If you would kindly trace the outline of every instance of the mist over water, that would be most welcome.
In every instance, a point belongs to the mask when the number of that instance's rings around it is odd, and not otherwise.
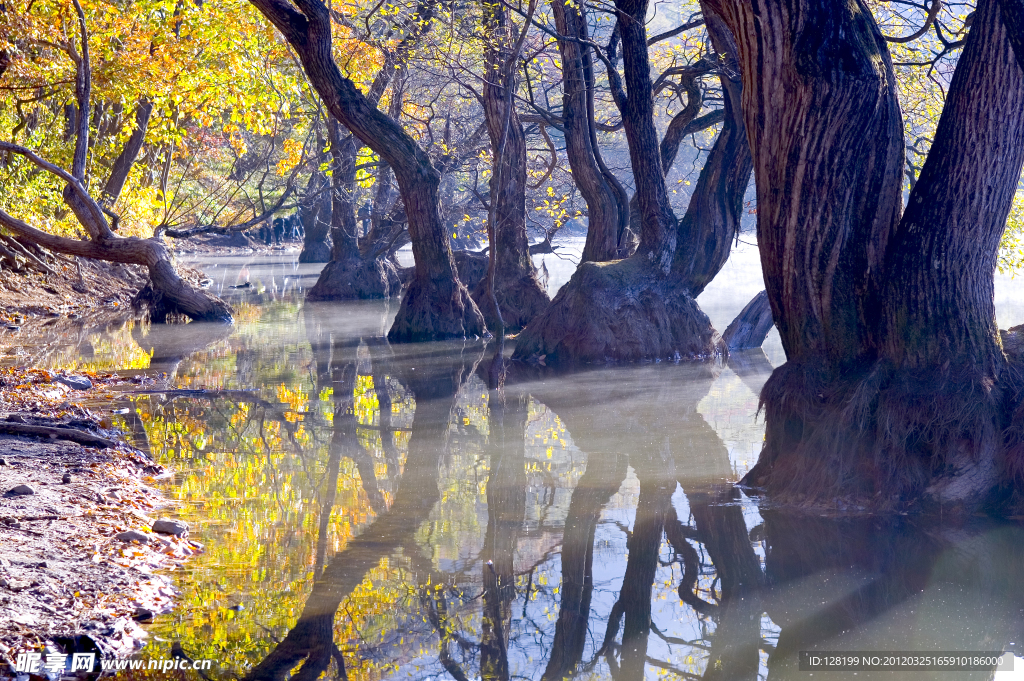
[[[217,678],[285,678],[288,670],[334,679],[341,658],[350,679],[607,678],[808,679],[797,663],[799,650],[1013,651],[1024,642],[1024,531],[1015,523],[890,517],[806,517],[766,509],[731,485],[758,460],[764,425],[756,417],[759,389],[785,357],[775,331],[763,347],[719,362],[596,367],[572,374],[533,373],[488,391],[485,372],[493,350],[482,343],[387,344],[384,340],[398,301],[306,305],[302,299],[320,268],[281,257],[212,257],[196,262],[239,312],[233,329],[197,324],[166,328],[130,323],[55,337],[45,353],[36,340],[4,358],[148,375],[156,392],[126,395],[138,418],[123,421],[138,443],[175,474],[160,483],[207,550],[177,574],[181,607],[155,621],[144,657],[162,656],[177,644],[190,658],[218,660]],[[763,286],[756,248],[743,242],[698,301],[720,331]],[[569,240],[557,254],[541,256],[552,295],[572,274],[582,240]],[[1001,329],[1024,322],[1024,301],[1012,294],[1017,282],[997,275],[996,304]],[[992,672],[859,672],[858,678],[992,678]]]

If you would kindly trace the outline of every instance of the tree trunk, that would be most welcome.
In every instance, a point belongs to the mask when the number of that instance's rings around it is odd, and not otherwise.
[[[1024,70],[1024,0],[998,0],[1001,7],[1001,15],[1007,30],[1009,39],[1014,51],[1018,64]]]
[[[744,66],[765,65],[743,96],[758,177],[758,231],[768,295],[790,361],[774,373],[762,392],[766,423],[765,445],[758,463],[743,482],[766,489],[777,502],[855,510],[927,509],[940,504],[945,512],[974,510],[998,484],[1003,409],[999,382],[1005,362],[997,339],[992,300],[994,266],[998,245],[1024,160],[1024,82],[993,0],[981,1],[955,73],[931,151],[898,228],[893,227],[901,189],[902,134],[889,59],[883,40],[868,11],[798,2],[784,10],[728,1],[724,14],[738,32]],[[780,91],[794,93],[786,100],[773,98]]]
[[[275,24],[296,51],[312,84],[333,116],[386,161],[395,172],[408,218],[416,267],[415,277],[408,288],[388,337],[393,343],[484,336],[487,332],[482,315],[457,276],[446,231],[438,212],[439,174],[426,154],[397,122],[377,110],[356,87],[353,82],[341,74],[331,54],[331,23],[329,9],[319,0],[296,0],[301,12],[284,0],[251,0],[252,4]]]
[[[724,332],[723,338],[730,351],[760,348],[774,324],[771,313],[771,309],[766,291],[760,291],[743,309]]]
[[[318,167],[322,156],[315,156],[314,167],[307,184],[306,193],[300,212],[304,235],[303,246],[298,259],[300,263],[325,263],[330,261],[332,250],[327,241],[333,226],[333,189],[338,181],[333,176],[329,178]],[[334,154],[334,138],[330,142],[333,171],[338,171],[337,159]],[[317,149],[323,149],[323,140],[318,126],[317,135]],[[335,123],[332,119],[328,124],[329,129]]]
[[[140,98],[136,106],[136,126],[119,155],[115,160],[109,177],[103,189],[103,198],[111,204],[115,204],[126,182],[132,167],[143,147],[154,103],[145,98]]]
[[[612,85],[623,117],[637,189],[636,197],[642,225],[639,249],[628,259],[613,263],[584,263],[555,297],[547,311],[519,335],[513,358],[552,365],[651,359],[703,359],[728,351],[695,300],[689,286],[700,291],[721,267],[729,251],[730,239],[738,227],[743,198],[750,172],[749,151],[743,141],[742,124],[735,119],[724,126],[697,185],[687,216],[678,226],[670,207],[661,162],[661,150],[653,119],[653,96],[644,24],[646,3],[638,0],[623,0],[619,6],[619,23],[628,96],[618,89],[617,76],[612,74]],[[735,92],[735,85],[726,85],[726,93]],[[684,261],[677,246],[683,246]]]
[[[530,256],[526,225],[527,141],[513,97],[518,66],[516,51],[517,31],[501,4],[485,1],[481,3],[483,31],[485,36],[484,64],[485,74],[482,96],[484,114],[491,143],[492,163],[488,233],[490,244],[489,275],[474,289],[473,298],[484,314],[488,327],[496,331],[519,331],[548,306],[549,298],[537,278]]]
[[[738,51],[734,38],[722,19],[709,8],[704,6],[704,15],[708,33],[719,56],[718,65],[723,95],[724,118],[721,131],[702,169],[685,214],[678,224],[677,249],[673,266],[683,285],[692,297],[696,298],[721,270],[730,255],[732,243],[739,232],[743,211],[743,202],[753,169],[753,159],[748,142],[741,109],[742,87]],[[663,162],[671,151],[665,143],[671,141],[671,126],[662,145]]]
[[[790,361],[824,362],[833,367],[871,353],[870,333],[878,306],[877,294],[886,245],[898,222],[903,161],[903,127],[896,91],[896,82],[886,44],[870,13],[860,0],[850,4],[795,0],[749,3],[732,0],[707,0],[736,36],[744,76],[743,105],[747,133],[754,156],[758,209],[758,242],[772,312]]]
[[[363,257],[358,246],[355,197],[356,185],[356,162],[359,145],[352,133],[343,134],[336,120],[330,118],[328,125],[332,156],[331,227],[331,253],[329,261],[322,271],[316,283],[307,293],[307,300],[329,300],[378,299],[398,294],[401,284],[395,263],[386,255]]]
[[[587,21],[580,4],[552,0],[551,6],[558,34],[567,38],[557,40],[562,60],[563,102],[562,120],[567,154],[573,179],[588,206],[588,231],[581,261],[601,262],[618,258],[619,237],[628,221],[628,209],[623,200],[625,192],[603,163],[597,146],[593,115],[594,69],[591,48],[576,41],[589,40]]]

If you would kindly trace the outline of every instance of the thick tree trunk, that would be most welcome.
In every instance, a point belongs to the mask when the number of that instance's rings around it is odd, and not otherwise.
[[[593,116],[594,65],[590,47],[580,44],[580,40],[589,40],[587,20],[582,11],[583,5],[552,0],[551,5],[557,32],[566,38],[557,40],[562,60],[563,104],[562,121],[568,159],[574,181],[587,204],[588,231],[581,261],[601,262],[618,258],[619,237],[628,221],[628,210],[624,201],[625,191],[602,163],[596,137]]]
[[[527,148],[526,139],[513,97],[518,66],[516,51],[517,31],[501,4],[484,0],[481,5],[486,43],[484,53],[485,77],[482,92],[484,114],[491,143],[492,163],[488,233],[490,244],[490,260],[488,276],[473,290],[473,298],[484,313],[488,327],[497,331],[519,331],[548,306],[549,298],[537,278],[530,256],[526,225]]]
[[[406,292],[388,338],[393,342],[419,341],[484,336],[487,332],[482,315],[457,277],[445,228],[438,213],[439,174],[426,154],[397,122],[377,110],[356,87],[353,82],[341,74],[331,54],[331,23],[329,9],[319,0],[296,0],[300,11],[284,0],[252,0],[252,4],[276,25],[296,51],[311,82],[333,116],[386,161],[395,172],[408,218],[417,272]]]
[[[795,0],[748,3],[735,0],[707,0],[729,26],[738,44],[743,74],[743,106],[749,140],[754,156],[758,209],[758,243],[772,311],[790,362],[803,360],[840,365],[872,353],[870,333],[878,308],[877,294],[886,245],[898,222],[903,161],[903,128],[892,67],[885,43],[867,8],[859,0],[851,4]]]
[[[783,10],[730,2],[725,14],[738,27],[744,64],[767,64],[744,97],[758,174],[759,236],[769,299],[790,361],[771,377],[761,394],[767,420],[765,446],[758,464],[744,480],[771,493],[777,502],[860,510],[944,507],[945,511],[975,509],[998,483],[1003,411],[999,381],[1005,363],[996,333],[992,295],[996,252],[1024,159],[1024,77],[1015,61],[994,0],[981,1],[954,77],[931,151],[898,228],[892,229],[901,183],[901,135],[888,55],[868,11],[801,3]],[[786,101],[771,99],[780,90],[796,93]],[[782,180],[793,189],[779,192]]]

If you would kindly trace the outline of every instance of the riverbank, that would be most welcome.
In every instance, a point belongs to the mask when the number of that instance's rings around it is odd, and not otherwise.
[[[41,370],[0,369],[0,623],[0,678],[14,674],[20,653],[67,655],[79,652],[122,658],[139,651],[147,635],[139,624],[171,609],[177,592],[169,575],[202,548],[188,539],[186,527],[170,518],[169,502],[149,484],[166,472],[138,450],[125,443],[116,424],[120,411],[98,405],[114,405],[114,394],[150,379],[58,374]]]

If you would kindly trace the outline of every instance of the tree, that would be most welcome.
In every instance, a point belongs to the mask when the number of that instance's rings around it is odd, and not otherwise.
[[[739,108],[733,100],[740,90],[735,56],[727,54],[733,44],[720,22],[708,23],[715,47],[722,50],[718,67],[726,104],[723,128],[700,175],[685,216],[677,222],[669,202],[662,160],[662,147],[654,123],[653,91],[644,18],[647,10],[645,2],[627,2],[619,7],[617,33],[621,38],[626,92],[616,69],[608,70],[613,94],[623,117],[642,226],[638,250],[626,260],[609,263],[584,263],[553,300],[549,309],[519,336],[514,358],[560,364],[666,358],[708,358],[725,350],[722,341],[694,299],[725,262],[733,235],[738,231],[743,197],[751,170],[750,153],[745,143]],[[609,51],[613,56],[618,50],[614,39]]]
[[[82,5],[74,0],[80,37],[79,50],[69,41],[61,46],[75,64],[75,101],[78,113],[74,118],[73,135],[74,144],[70,172],[46,160],[27,147],[9,142],[0,142],[0,151],[18,155],[63,184],[62,199],[89,237],[84,239],[76,239],[52,234],[37,228],[0,209],[0,225],[22,238],[55,252],[96,259],[145,266],[149,271],[154,320],[164,321],[168,314],[181,313],[195,320],[231,321],[231,308],[221,300],[191,286],[175,273],[167,246],[158,238],[116,237],[106,216],[111,214],[116,229],[119,218],[89,194],[87,175],[90,141],[90,117],[81,113],[92,111],[92,70],[87,22]],[[108,186],[119,192],[121,167],[116,162]],[[129,151],[136,146],[130,138],[128,144],[119,159],[128,164]]]
[[[548,297],[538,279],[530,256],[526,226],[527,142],[515,103],[519,58],[536,2],[532,3],[523,27],[519,31],[501,4],[482,0],[480,6],[485,44],[482,103],[491,145],[490,203],[488,210],[489,263],[487,275],[475,289],[474,298],[485,314],[489,326],[502,335],[506,329],[519,331],[547,307]]]
[[[934,504],[972,509],[985,501],[1016,462],[1001,464],[1005,390],[1013,386],[994,321],[992,286],[999,243],[1024,161],[1024,81],[994,1],[980,2],[954,76],[930,152],[901,217],[903,129],[887,45],[872,17],[863,5],[836,6],[798,1],[752,5],[716,0],[714,4],[737,36],[745,72],[744,110],[754,156],[758,198],[758,235],[771,310],[789,359],[775,372],[761,394],[766,416],[766,439],[761,458],[744,483],[764,488],[781,501],[866,508],[922,508]],[[784,102],[768,92],[792,93]]]
[[[417,265],[415,275],[404,296],[388,338],[393,341],[411,341],[482,336],[487,333],[483,318],[464,285],[459,281],[444,228],[438,213],[439,173],[425,153],[401,126],[378,110],[338,68],[331,53],[332,31],[330,10],[319,0],[300,0],[296,6],[281,0],[252,0],[252,4],[278,28],[298,54],[304,70],[330,113],[390,165],[397,178],[409,224],[409,232]]]

